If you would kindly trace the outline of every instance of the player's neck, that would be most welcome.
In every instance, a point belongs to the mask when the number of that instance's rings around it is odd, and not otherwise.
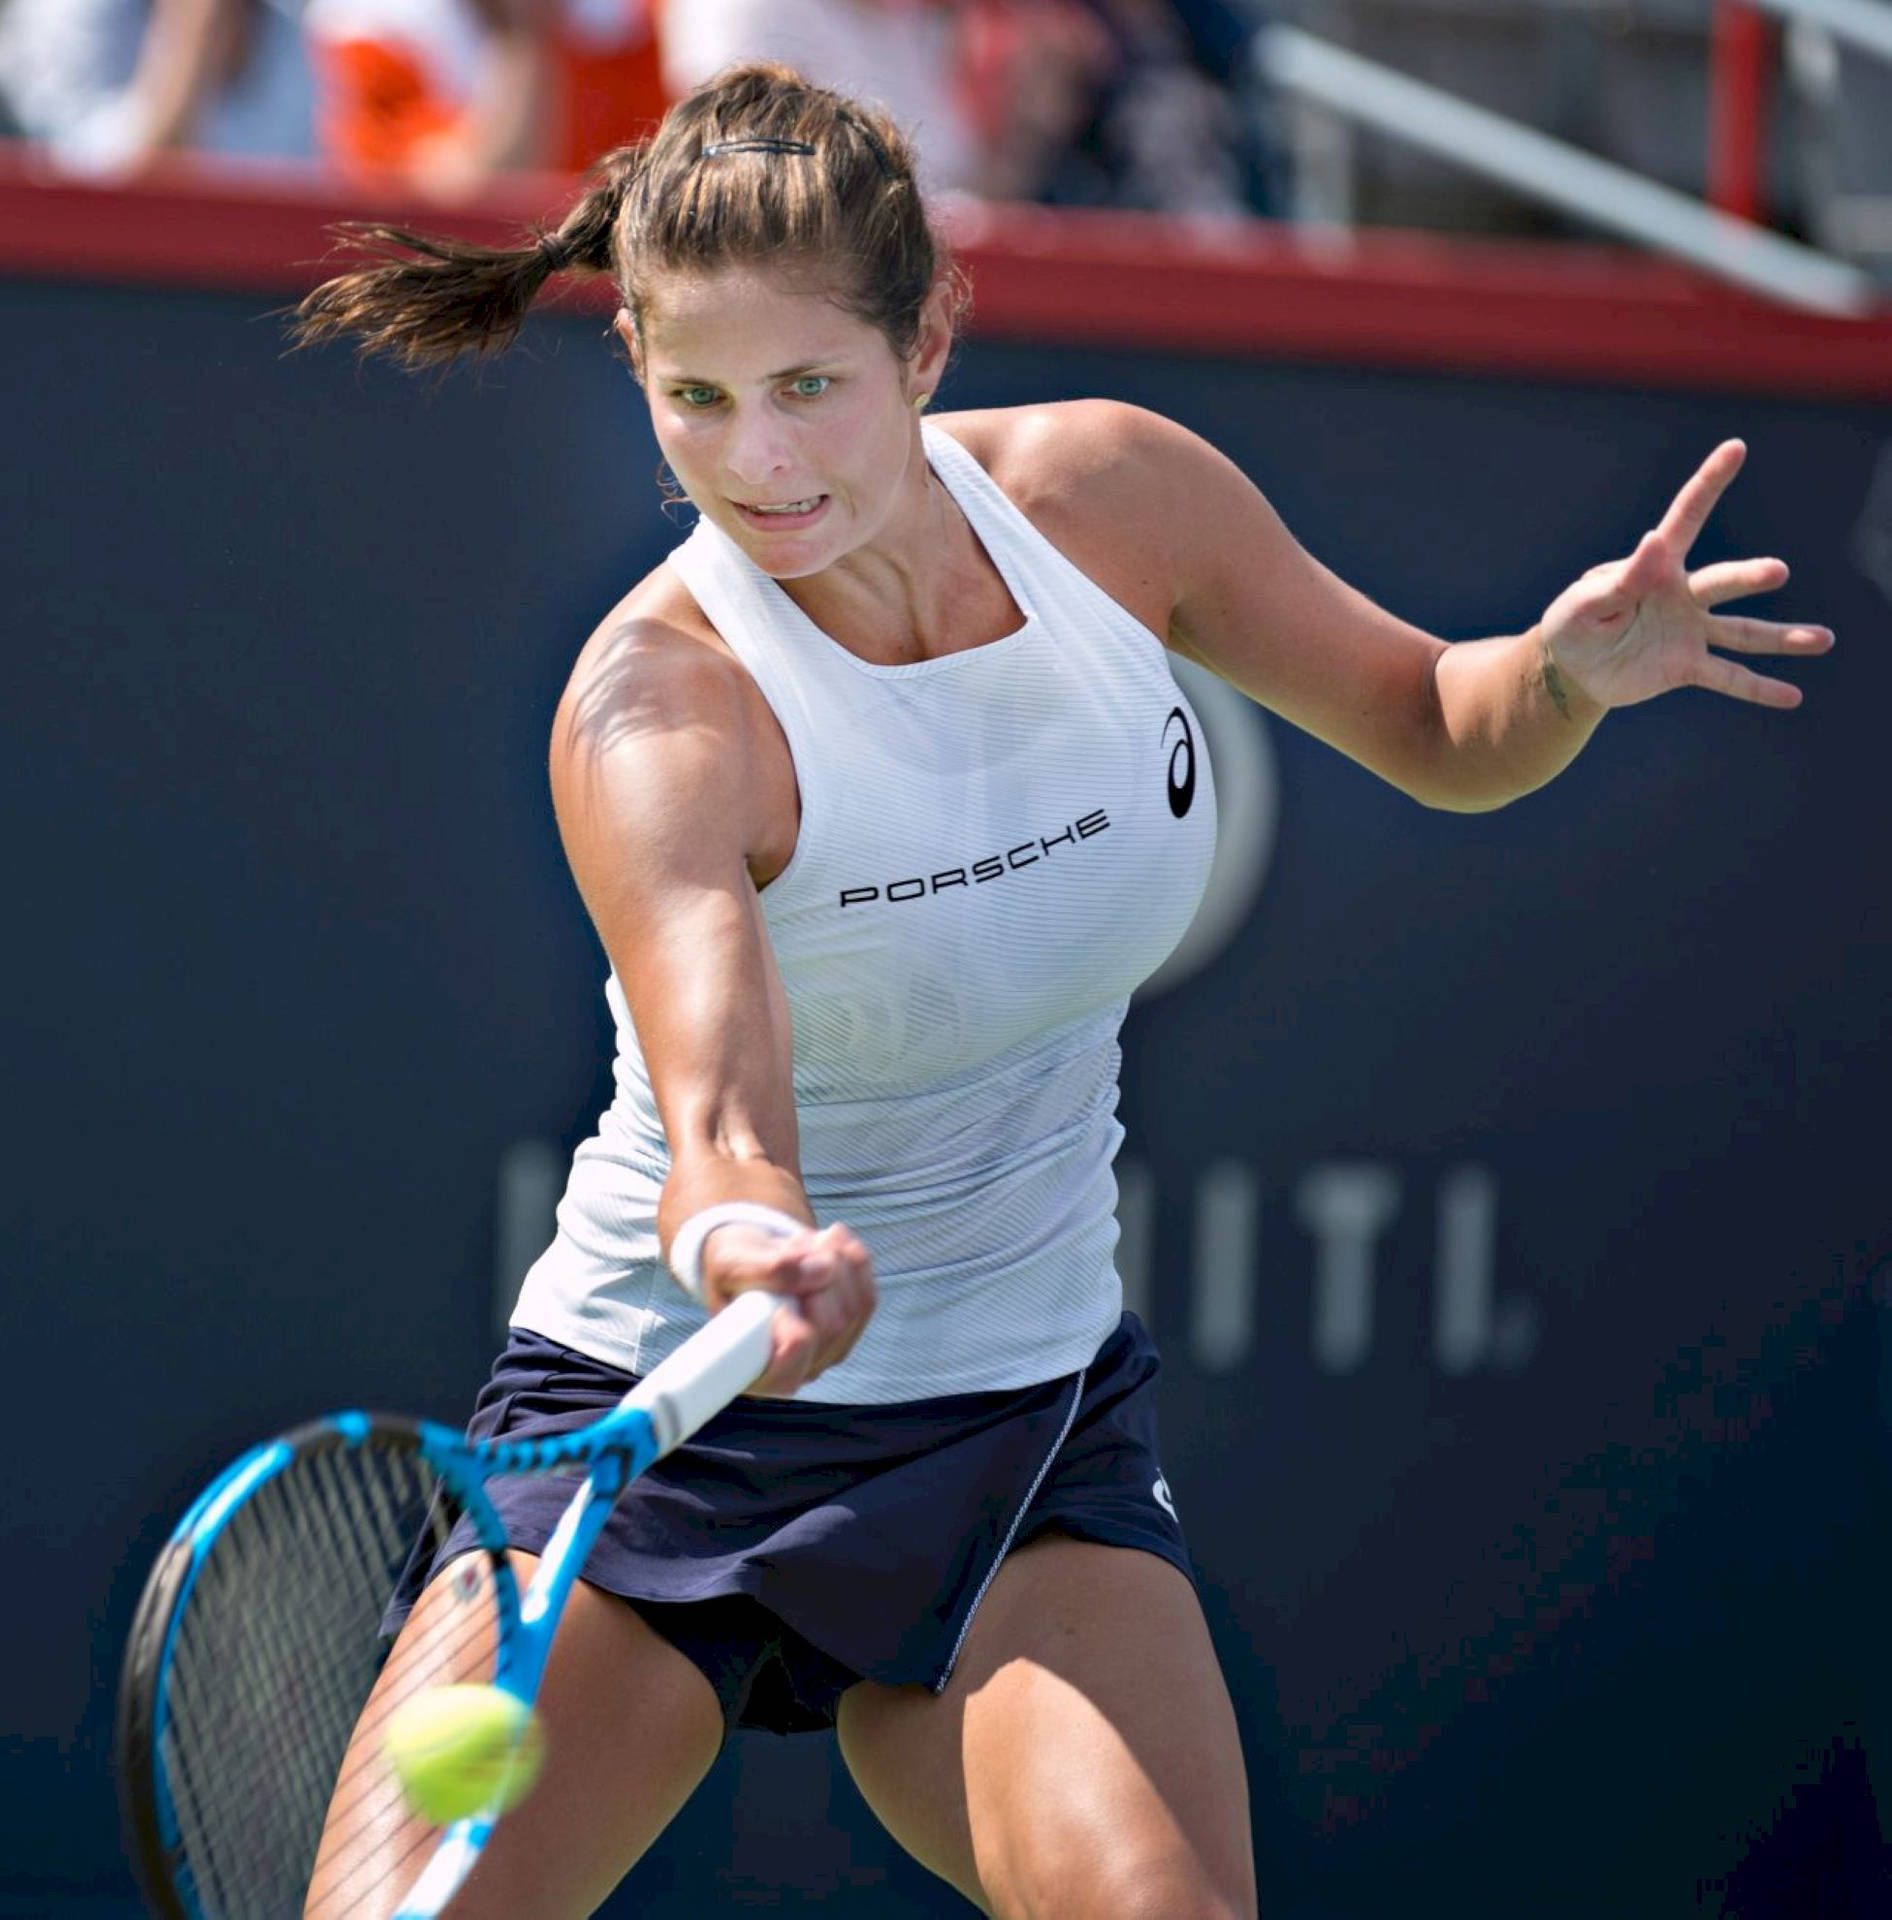
[[[812,621],[839,644],[875,665],[909,664],[983,645],[1017,630],[1024,618],[995,566],[949,492],[920,459],[916,482],[871,539],[819,573],[780,583]]]

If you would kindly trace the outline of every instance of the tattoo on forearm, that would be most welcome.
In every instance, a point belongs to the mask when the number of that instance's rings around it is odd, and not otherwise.
[[[1544,688],[1564,719],[1572,718],[1568,695],[1558,668],[1553,658],[1548,640],[1542,640],[1540,644],[1541,671]]]

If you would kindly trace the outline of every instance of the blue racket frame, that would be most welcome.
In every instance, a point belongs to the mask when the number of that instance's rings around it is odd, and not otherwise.
[[[167,1920],[224,1920],[207,1907],[193,1875],[164,1757],[172,1717],[168,1685],[173,1654],[196,1581],[215,1542],[237,1512],[295,1460],[315,1450],[391,1440],[418,1453],[454,1500],[492,1564],[497,1639],[493,1683],[530,1707],[536,1699],[562,1609],[619,1495],[629,1483],[753,1380],[766,1362],[776,1298],[748,1294],[711,1321],[607,1415],[574,1432],[535,1439],[470,1442],[462,1432],[435,1423],[357,1411],[332,1414],[249,1451],[208,1484],[178,1523],[148,1582],[128,1651],[119,1727],[120,1754],[133,1772],[148,1757],[150,1792],[127,1785],[128,1821],[148,1892]],[[497,1476],[550,1473],[572,1466],[586,1469],[523,1594],[507,1558],[505,1531],[484,1484]],[[466,1877],[498,1821],[491,1807],[446,1829],[394,1920],[435,1920]],[[149,1690],[132,1685],[153,1666],[147,1642],[162,1630]]]

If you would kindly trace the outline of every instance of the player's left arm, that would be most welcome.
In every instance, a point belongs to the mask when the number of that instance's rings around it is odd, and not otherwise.
[[[1593,568],[1558,597],[1529,631],[1510,637],[1446,644],[1379,607],[1307,554],[1247,476],[1198,437],[1152,413],[1111,406],[1088,425],[1119,443],[1093,470],[1107,509],[1154,531],[1172,646],[1428,805],[1465,811],[1493,808],[1543,784],[1569,764],[1607,710],[1692,685],[1780,709],[1799,704],[1799,690],[1725,658],[1727,653],[1805,656],[1825,652],[1834,637],[1822,627],[1719,615],[1721,603],[1783,585],[1788,569],[1778,558],[1744,559],[1688,570],[1688,550],[1745,456],[1737,440],[1716,448],[1629,557]]]

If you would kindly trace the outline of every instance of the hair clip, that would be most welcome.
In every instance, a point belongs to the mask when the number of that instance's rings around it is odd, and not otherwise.
[[[716,158],[738,153],[764,153],[812,156],[818,151],[813,145],[802,141],[772,137],[757,137],[716,142],[706,145],[701,149],[700,158]]]
[[[870,152],[883,179],[894,179],[897,172],[883,143],[866,123],[855,114],[843,111],[839,117],[857,133]]]

